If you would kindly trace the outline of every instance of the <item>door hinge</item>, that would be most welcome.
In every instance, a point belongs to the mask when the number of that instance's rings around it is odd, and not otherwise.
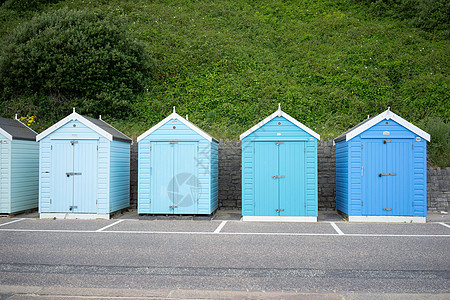
[[[53,147],[51,144],[51,151]]]
[[[361,201],[361,206],[363,206],[363,201]]]
[[[52,199],[50,197],[50,204],[52,204]]]
[[[412,144],[412,150],[414,150],[414,144]]]
[[[361,149],[363,149],[363,144],[361,144]]]
[[[150,151],[152,151],[152,146],[150,146]]]
[[[414,202],[412,202],[412,206],[414,207]]]
[[[361,176],[363,176],[364,172],[364,168],[362,165],[361,170]]]
[[[97,152],[99,149],[97,144],[97,146]]]
[[[96,199],[96,205],[98,205],[98,199]]]

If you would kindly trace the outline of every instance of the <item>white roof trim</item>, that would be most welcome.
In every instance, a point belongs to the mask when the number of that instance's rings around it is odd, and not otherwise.
[[[182,117],[175,112],[173,112],[173,113],[148,130],[137,138],[138,143],[143,139],[171,120],[173,119],[177,119],[200,135],[206,139],[210,142],[214,139],[212,137],[195,125]]]
[[[6,137],[8,140],[12,141],[12,135],[5,131],[4,129],[0,128],[0,134]]]
[[[112,135],[96,125],[86,119],[82,116],[75,112],[73,112],[73,113],[64,118],[41,133],[36,136],[36,141],[38,141],[42,139],[71,121],[77,120],[89,128],[95,131],[99,134],[111,141],[113,140],[113,136]]]
[[[423,138],[429,142],[430,140],[430,135],[416,126],[397,115],[388,109],[360,126],[351,131],[346,134],[346,141],[348,141],[385,119],[389,120],[390,119],[398,123],[407,129],[418,135]]]
[[[320,140],[320,135],[315,132],[295,119],[291,117],[291,116],[284,112],[279,108],[279,109],[269,116],[242,134],[240,136],[240,140],[241,140],[253,132],[257,130],[270,121],[276,117],[283,117],[285,118],[292,123],[300,128],[314,137],[318,140]]]

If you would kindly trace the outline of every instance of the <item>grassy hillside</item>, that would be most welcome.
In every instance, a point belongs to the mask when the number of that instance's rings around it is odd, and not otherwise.
[[[217,138],[234,138],[277,109],[279,102],[285,111],[326,138],[333,138],[371,115],[379,114],[390,106],[391,110],[426,130],[429,117],[438,118],[443,125],[434,130],[445,135],[444,140],[448,140],[448,127],[450,107],[449,76],[450,41],[441,34],[410,27],[404,22],[390,18],[375,17],[366,6],[350,0],[262,1],[227,0],[219,1],[159,1],[127,0],[105,1],[67,0],[38,6],[34,9],[19,11],[0,7],[0,33],[4,38],[13,27],[39,13],[64,7],[76,9],[104,10],[126,20],[130,31],[142,41],[157,63],[157,71],[154,78],[142,94],[138,95],[129,119],[120,121],[106,111],[102,115],[121,130],[134,137],[143,132],[169,114],[174,106],[181,115],[189,114],[189,119]],[[36,128],[40,130],[56,121],[45,114],[45,108],[18,104],[15,108],[19,113],[37,116]],[[439,165],[449,164],[447,159]]]

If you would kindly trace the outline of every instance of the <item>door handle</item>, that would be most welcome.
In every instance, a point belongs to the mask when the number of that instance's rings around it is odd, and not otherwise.
[[[379,177],[386,176],[393,176],[397,174],[395,173],[379,173]]]

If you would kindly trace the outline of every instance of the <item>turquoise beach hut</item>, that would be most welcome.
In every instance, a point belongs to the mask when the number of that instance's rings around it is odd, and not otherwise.
[[[240,136],[242,143],[242,213],[244,221],[282,221],[305,222],[316,222],[318,213],[317,150],[317,142],[321,137],[312,130],[282,111],[279,105],[278,110]]]
[[[36,138],[39,143],[40,166],[39,189],[39,210],[41,218],[73,218],[92,219],[98,218],[109,219],[111,213],[129,207],[130,191],[130,149],[131,139],[102,120],[80,115],[74,112],[40,134]]]
[[[36,141],[36,133],[17,119],[0,118],[0,214],[12,214],[38,207],[38,185],[39,179],[38,175],[39,165],[39,153],[38,144]]]
[[[214,212],[218,207],[218,141],[186,119],[177,114],[174,107],[173,113],[138,137],[138,214],[163,214],[208,215]]]

